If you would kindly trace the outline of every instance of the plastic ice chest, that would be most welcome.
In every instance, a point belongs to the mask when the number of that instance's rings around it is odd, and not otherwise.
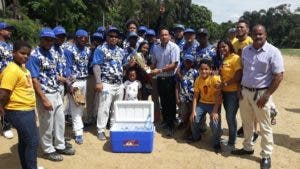
[[[155,129],[153,124],[154,116],[154,106],[152,101],[116,101],[114,107],[115,105],[115,117],[116,121],[114,125],[110,128],[110,139],[112,147],[112,152],[137,153],[151,153],[153,150],[153,143],[154,133]]]

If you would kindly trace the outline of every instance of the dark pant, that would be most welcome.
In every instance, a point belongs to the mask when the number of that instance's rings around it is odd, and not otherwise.
[[[2,131],[6,131],[11,129],[11,123],[7,120],[6,115],[2,116],[1,117]]]
[[[162,109],[163,122],[167,123],[168,127],[172,128],[174,127],[174,123],[176,116],[176,108],[175,89],[175,77],[173,76],[169,77],[158,77],[157,79],[157,83],[158,91],[160,98]]]
[[[37,152],[39,140],[38,131],[36,124],[35,112],[33,110],[31,111],[6,110],[6,117],[16,129],[18,134],[18,148],[19,156],[22,168],[23,169],[36,169],[37,167]]]
[[[236,116],[239,106],[239,101],[238,96],[236,91],[234,92],[223,92],[223,102],[224,108],[226,112],[226,118],[228,126],[229,132],[229,139],[228,144],[231,145],[235,145],[237,134],[237,121]]]

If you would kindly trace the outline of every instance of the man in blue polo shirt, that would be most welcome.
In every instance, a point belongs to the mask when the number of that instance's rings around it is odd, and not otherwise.
[[[241,85],[242,87],[240,101],[239,103],[245,138],[242,149],[232,151],[232,154],[237,155],[250,155],[254,153],[254,142],[252,141],[254,128],[254,121],[257,120],[257,123],[260,125],[261,143],[262,152],[260,153],[262,157],[260,165],[262,169],[267,169],[271,168],[271,156],[273,148],[273,136],[270,113],[273,105],[272,95],[277,89],[283,78],[284,67],[283,58],[279,50],[275,47],[267,42],[267,35],[265,27],[262,25],[255,25],[252,30],[253,44],[244,48],[242,52],[243,74]]]
[[[106,38],[106,43],[101,46],[98,46],[94,53],[93,64],[93,70],[96,80],[96,84],[95,89],[99,96],[100,101],[98,111],[97,121],[98,139],[101,140],[106,140],[105,131],[106,126],[110,116],[111,117],[110,122],[110,126],[114,125],[115,119],[114,102],[118,100],[123,100],[124,89],[122,83],[123,78],[124,50],[117,46],[119,34],[120,34],[119,30],[115,27],[111,27],[107,29]]]
[[[11,26],[4,22],[0,22],[0,75],[1,73],[7,65],[7,64],[13,60],[12,53],[13,45],[7,42],[11,37],[12,31],[15,30],[15,27]],[[11,129],[11,125],[9,121],[5,118],[5,114],[4,116],[1,116],[1,120],[3,136],[6,138],[10,139],[13,138],[13,133]]]
[[[72,84],[72,89],[78,89],[81,93],[85,95],[86,93],[86,83],[88,75],[88,60],[90,56],[90,50],[88,46],[87,48],[88,37],[88,33],[87,31],[82,29],[78,29],[75,34],[75,43],[70,48],[65,51],[65,54],[67,59],[67,63],[70,74],[69,78],[70,80],[75,82]],[[70,99],[70,108],[72,119],[73,125],[73,129],[75,136],[75,142],[78,144],[83,144],[83,123],[82,118],[85,107],[84,105],[77,105],[74,100],[75,99]],[[71,90],[70,93],[71,94],[75,91]]]
[[[54,32],[49,28],[43,28],[40,33],[40,43],[38,47],[33,50],[31,55],[26,65],[31,74],[34,88],[37,96],[37,110],[39,114],[39,120],[40,124],[39,128],[40,132],[42,150],[45,158],[54,161],[62,161],[63,157],[59,154],[71,155],[75,155],[75,150],[71,148],[65,146],[65,141],[64,137],[65,129],[65,122],[63,108],[63,102],[60,91],[59,86],[59,81],[58,77],[59,75],[57,70],[58,60],[54,54],[51,50],[55,37]]]

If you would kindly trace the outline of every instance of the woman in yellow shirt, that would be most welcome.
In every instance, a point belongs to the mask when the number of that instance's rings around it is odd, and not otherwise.
[[[220,109],[221,101],[221,95],[220,91],[217,87],[221,84],[220,76],[216,75],[212,75],[213,65],[212,61],[207,59],[200,60],[200,65],[199,69],[200,75],[196,80],[194,84],[194,91],[193,102],[192,113],[190,117],[191,122],[192,136],[188,140],[188,142],[193,142],[197,141],[201,139],[201,120],[205,117],[206,113],[210,113],[210,125],[213,135],[213,147],[216,153],[221,151],[220,141],[221,123]]]
[[[235,145],[237,129],[237,123],[236,116],[239,106],[238,91],[240,82],[242,75],[242,66],[240,57],[234,53],[234,49],[233,46],[229,40],[222,40],[218,42],[217,49],[217,55],[223,58],[222,63],[220,67],[220,73],[222,82],[221,85],[223,98],[223,102],[224,108],[226,112],[226,118],[229,130],[229,137],[228,146],[229,151],[233,150]]]
[[[31,78],[30,72],[24,66],[27,61],[31,51],[31,46],[27,42],[21,41],[16,41],[13,46],[13,62],[9,63],[0,76],[0,115],[4,115],[5,111],[5,119],[6,117],[16,129],[19,137],[18,149],[21,165],[23,169],[37,169],[37,150],[39,141],[38,136],[38,132],[36,124],[35,109],[35,94],[32,83]]]

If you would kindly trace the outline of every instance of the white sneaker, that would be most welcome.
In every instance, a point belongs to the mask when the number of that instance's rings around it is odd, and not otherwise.
[[[40,166],[39,165],[37,169],[44,169],[44,167]]]
[[[14,135],[13,134],[12,130],[7,130],[3,132],[4,137],[8,139],[12,139]]]

